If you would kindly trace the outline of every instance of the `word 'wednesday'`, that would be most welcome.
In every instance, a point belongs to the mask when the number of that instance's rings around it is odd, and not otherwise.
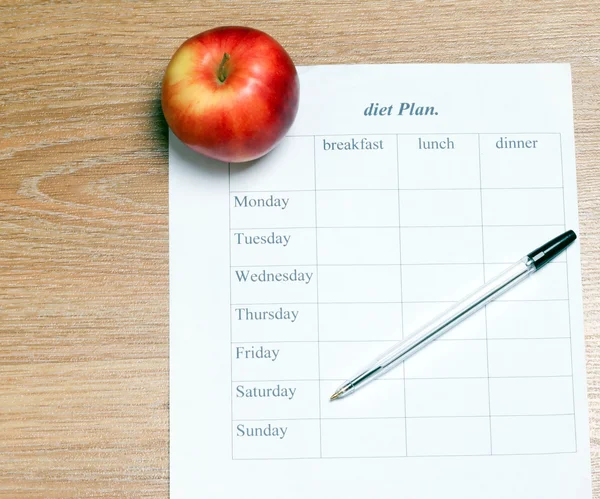
[[[275,272],[264,269],[262,271],[244,270],[237,270],[234,272],[239,283],[250,282],[257,282],[261,283],[270,282],[295,282],[309,284],[313,278],[314,272],[305,272],[294,269],[290,272]]]

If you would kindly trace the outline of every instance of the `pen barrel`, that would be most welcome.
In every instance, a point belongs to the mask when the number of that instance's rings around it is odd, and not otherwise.
[[[377,361],[378,367],[378,375],[383,374],[408,358],[415,353],[482,308],[488,303],[516,285],[537,269],[531,257],[526,256],[494,278],[486,283],[480,288],[455,304],[389,350]]]

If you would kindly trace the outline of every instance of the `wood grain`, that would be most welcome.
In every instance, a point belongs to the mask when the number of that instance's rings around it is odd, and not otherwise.
[[[229,24],[250,25],[269,32],[287,48],[297,64],[423,62],[565,62],[572,63],[583,264],[585,317],[595,498],[600,496],[600,195],[600,119],[600,9],[594,0],[544,1],[449,1],[443,2],[375,0],[217,1],[0,1],[0,497],[21,498],[115,497],[168,497],[168,277],[167,130],[160,111],[159,84],[170,55],[184,39],[210,27]]]

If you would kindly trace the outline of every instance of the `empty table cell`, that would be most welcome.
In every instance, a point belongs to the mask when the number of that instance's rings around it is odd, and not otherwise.
[[[484,225],[564,225],[563,196],[563,189],[502,189],[496,190],[484,189],[482,193],[483,221]]]
[[[497,417],[492,417],[491,422],[492,432],[493,454],[534,454],[575,452],[576,448],[574,415],[562,415],[560,416]]]
[[[495,416],[514,416],[572,414],[574,410],[573,405],[573,381],[570,377],[526,378],[490,378],[490,404],[491,414]]]
[[[561,225],[554,226],[519,226],[499,227],[487,226],[483,228],[484,253],[486,262],[491,263],[510,263],[515,262],[527,254],[563,232],[565,228]],[[553,261],[566,261],[566,251],[556,257]]]
[[[319,265],[358,264],[400,264],[399,228],[320,228],[317,233],[318,243],[318,259]]]
[[[566,338],[570,337],[569,312],[569,303],[565,300],[560,301],[547,301],[509,302],[495,301],[487,306],[487,329],[489,338],[511,338],[515,339],[536,338]]]
[[[440,302],[430,302],[428,303],[405,303],[403,309],[405,337],[407,337],[414,333],[445,311],[452,304]],[[480,310],[456,326],[440,337],[438,341],[442,341],[464,339],[486,339],[486,319],[484,310]]]
[[[488,376],[486,344],[486,340],[456,340],[452,341],[435,341],[404,362],[406,379],[413,378],[482,378]]]
[[[406,379],[406,417],[443,417],[470,416],[485,416],[489,414],[488,381],[486,377],[477,379],[427,379],[423,380],[411,379]]]
[[[491,377],[519,377],[564,376],[571,375],[571,352],[569,339],[537,339],[493,340],[489,339],[488,343],[489,371]]]
[[[407,418],[407,447],[409,456],[448,456],[471,455],[487,455],[491,454],[490,437],[490,428],[489,417],[455,417],[451,418]]]
[[[404,418],[392,419],[362,419],[346,420],[342,419],[322,420],[321,426],[322,438],[322,451],[323,457],[381,457],[406,456],[405,422]]]
[[[384,340],[399,341],[402,337],[402,303],[373,303],[351,304],[328,304],[320,303],[319,308],[319,336],[321,341],[363,341]]]
[[[230,191],[263,191],[274,190],[278,191],[293,190],[310,190],[315,188],[314,175],[314,146],[312,137],[284,137],[275,149],[258,160],[240,164],[231,163],[231,176]]]
[[[322,380],[344,380],[349,378],[378,358],[388,349],[395,345],[395,342],[376,341],[366,342],[328,342],[320,341],[319,346],[320,370],[320,376]],[[403,375],[403,368],[399,366],[382,377],[381,379],[402,379]]]
[[[402,227],[427,226],[481,226],[481,199],[479,190],[418,190],[413,191],[400,191],[400,219]]]
[[[330,191],[320,191],[316,192],[317,208],[317,227],[398,227],[399,223],[398,190],[362,190]]]
[[[565,300],[569,298],[568,294],[567,271],[566,262],[550,262],[540,271],[535,273],[527,278],[520,284],[499,297],[497,301],[542,300]],[[506,269],[508,265],[498,265],[489,264],[485,266],[486,279],[489,281]]]
[[[401,245],[402,251],[401,256],[403,264],[483,263],[483,243],[481,227],[420,227],[416,228],[403,227],[401,231]]]
[[[404,402],[404,380],[378,379],[372,382],[364,389],[360,389],[350,396],[339,399],[334,402],[330,402],[329,398],[344,380],[321,381],[321,418],[327,419],[385,418],[396,417],[404,417],[405,413]]]
[[[483,266],[479,264],[472,265],[462,264],[455,265],[402,265],[402,289],[405,302],[450,301],[456,301],[461,299],[483,284]]]
[[[398,302],[402,300],[400,273],[400,265],[391,266],[385,265],[357,265],[329,266],[319,265],[319,301],[324,302],[336,302],[340,303],[357,302]]]

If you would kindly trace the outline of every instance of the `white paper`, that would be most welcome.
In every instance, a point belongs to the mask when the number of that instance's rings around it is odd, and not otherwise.
[[[300,67],[301,101],[297,120],[282,143],[267,156],[248,165],[229,165],[203,158],[170,136],[171,408],[171,497],[290,499],[327,498],[587,499],[591,497],[579,242],[538,273],[382,378],[347,398],[333,402],[327,400],[336,386],[421,324],[548,239],[578,226],[570,70],[569,65],[375,65]],[[377,106],[377,115],[364,115]]]

